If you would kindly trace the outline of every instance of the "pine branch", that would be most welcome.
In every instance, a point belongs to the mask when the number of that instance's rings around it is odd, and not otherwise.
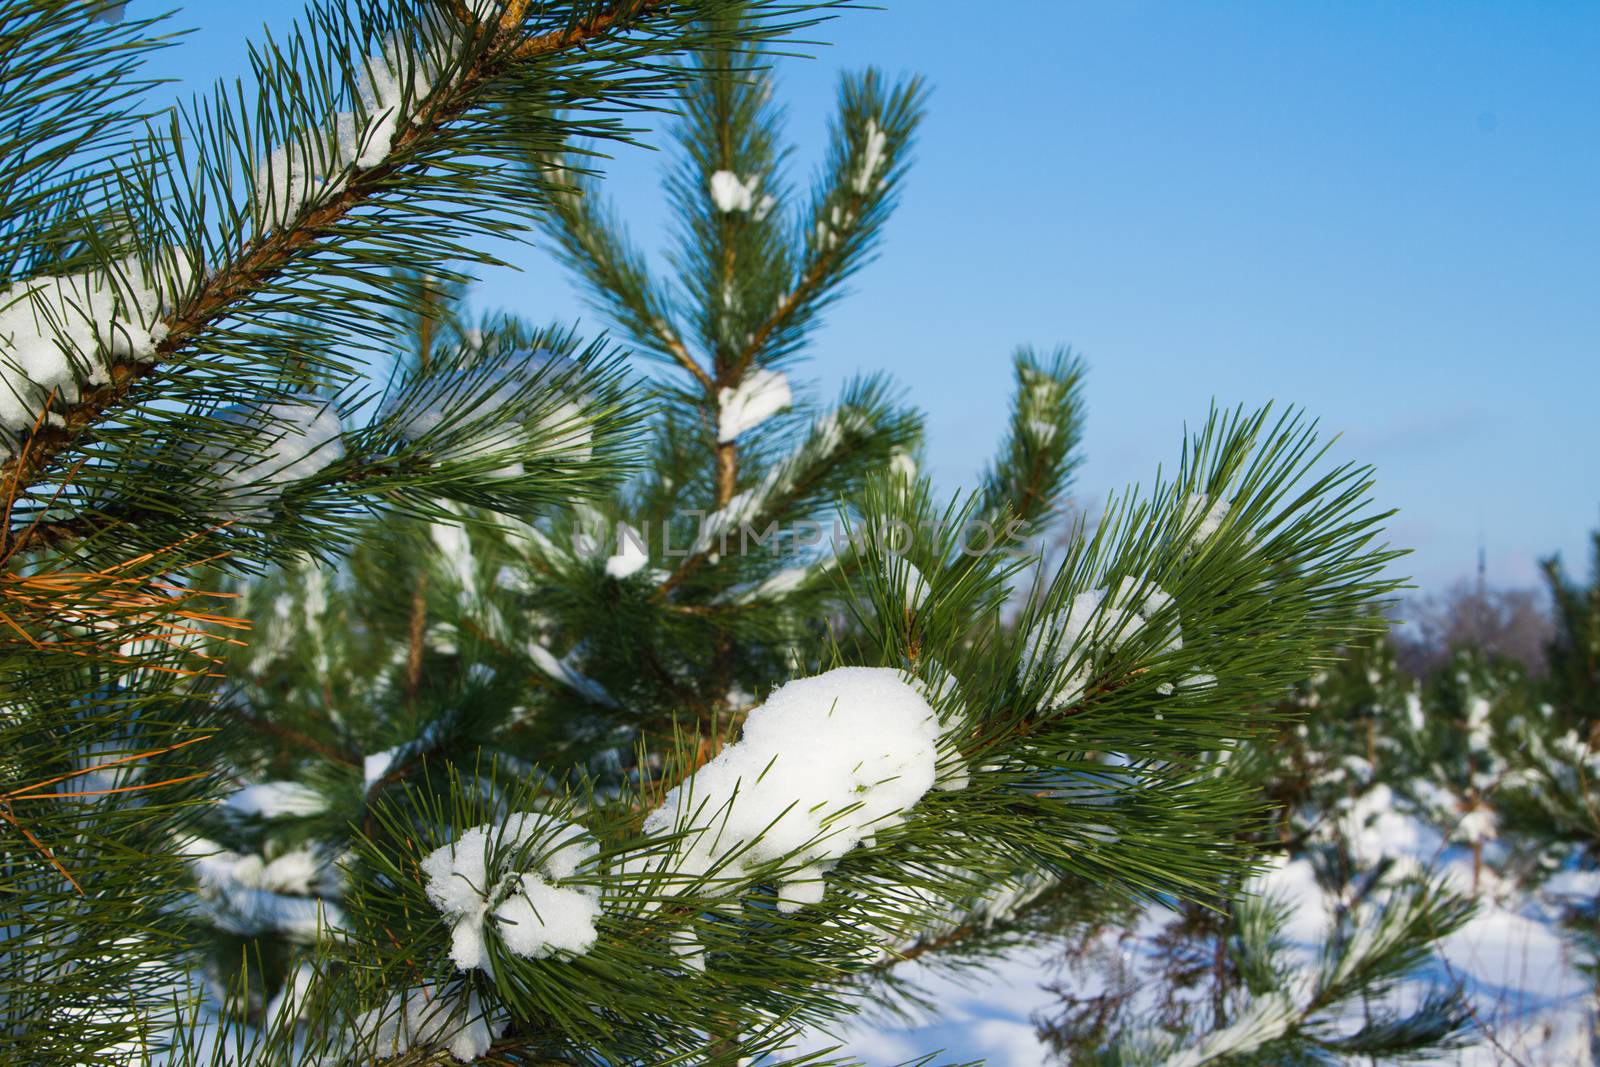
[[[839,291],[844,282],[870,259],[883,227],[896,204],[899,185],[903,181],[915,132],[922,119],[926,91],[919,79],[888,87],[874,70],[847,78],[841,84],[839,115],[832,131],[828,172],[818,180],[812,195],[812,205],[801,229],[807,247],[790,288],[735,355],[726,378],[736,382],[753,363],[779,360],[801,343],[813,319]]]
[[[984,476],[981,507],[993,522],[1015,521],[1025,530],[1049,522],[1058,512],[1076,467],[1081,462],[1083,362],[1063,348],[1044,360],[1025,346],[1013,356],[1016,386],[1010,430],[1000,452]]]
[[[39,478],[49,463],[127,399],[132,388],[181,350],[199,340],[205,329],[227,314],[244,295],[254,291],[291,262],[308,257],[319,247],[325,230],[384,191],[389,181],[404,170],[406,153],[416,150],[470,106],[481,87],[513,63],[533,63],[571,51],[580,51],[596,39],[631,27],[632,20],[656,5],[654,0],[623,0],[565,29],[523,39],[521,14],[527,0],[517,0],[507,10],[492,45],[482,51],[448,91],[432,100],[394,140],[394,149],[382,163],[353,173],[343,191],[295,220],[292,226],[276,229],[244,246],[231,261],[209,274],[180,310],[160,320],[166,332],[151,363],[112,365],[109,383],[89,391],[62,416],[62,425],[47,425],[34,435],[29,450],[0,464],[0,495],[11,500]]]
[[[627,241],[620,227],[601,207],[597,183],[581,171],[578,158],[569,154],[564,161],[540,160],[530,170],[553,189],[551,209],[545,217],[561,258],[585,280],[591,303],[624,329],[631,340],[642,349],[664,355],[693,378],[709,401],[714,399],[718,387],[704,368],[694,359],[670,318],[670,311],[650,273],[641,253]]]
[[[282,741],[291,748],[311,752],[333,762],[352,767],[360,767],[363,763],[359,756],[274,720],[256,715],[243,706],[237,704],[223,703],[216,705],[228,718],[253,730]]]

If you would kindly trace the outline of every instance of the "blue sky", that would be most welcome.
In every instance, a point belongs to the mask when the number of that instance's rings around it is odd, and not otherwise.
[[[930,470],[945,489],[971,483],[998,439],[1008,406],[1008,354],[1017,343],[1070,344],[1089,359],[1087,457],[1078,486],[1086,504],[1175,460],[1183,426],[1203,418],[1210,403],[1298,403],[1343,437],[1336,455],[1377,465],[1379,502],[1400,508],[1392,540],[1417,550],[1406,568],[1427,591],[1471,572],[1481,540],[1492,582],[1531,583],[1537,557],[1556,550],[1583,567],[1586,532],[1600,523],[1600,263],[1600,5],[1535,2],[1351,3],[1018,2],[978,6],[945,0],[891,0],[886,10],[849,12],[819,32],[833,44],[780,69],[802,179],[818,157],[838,71],[870,65],[927,76],[934,91],[914,170],[881,254],[819,333],[810,373],[823,396],[858,369],[888,370],[928,414]],[[296,5],[193,2],[179,20],[203,29],[159,65],[194,84],[238,69],[243,39],[265,14],[281,23]],[[510,250],[521,271],[486,277],[476,299],[542,319],[594,321],[565,276],[535,249]],[[657,184],[661,156],[637,150],[614,161],[611,188],[646,246],[660,246],[667,222]]]

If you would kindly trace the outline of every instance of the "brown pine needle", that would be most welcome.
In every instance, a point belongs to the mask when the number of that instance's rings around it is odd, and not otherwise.
[[[22,793],[30,793],[49,785],[131,762],[165,754],[213,738],[213,733],[201,736],[161,748],[134,754],[96,764],[92,766],[38,782],[0,795],[0,801],[12,799]]]
[[[206,777],[202,772],[168,779],[158,782],[96,790],[86,790],[66,792],[52,792],[39,794],[19,793],[8,795],[11,800],[60,798],[65,797],[84,797],[137,792],[200,779]]]
[[[71,873],[56,857],[50,849],[14,817],[5,803],[0,801],[0,818],[14,826],[66,879],[80,895],[86,895],[84,890]]]
[[[97,763],[89,767],[47,779],[0,794],[0,818],[15,828],[72,886],[81,895],[86,894],[81,885],[47,845],[17,819],[11,806],[13,801],[98,796],[144,791],[203,778],[203,774],[186,775],[157,782],[115,787],[101,790],[85,790],[66,792],[37,792],[48,786],[102,770],[174,751],[209,739],[215,735],[208,734],[168,746]]]

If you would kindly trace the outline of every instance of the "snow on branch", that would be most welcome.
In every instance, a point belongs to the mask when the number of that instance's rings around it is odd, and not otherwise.
[[[85,388],[110,383],[113,362],[150,363],[168,330],[161,320],[188,282],[187,260],[179,256],[174,271],[147,271],[135,257],[90,271],[18,282],[0,291],[0,459],[12,455],[12,438],[33,429],[47,410],[78,403]]]
[[[232,852],[209,840],[193,837],[178,841],[178,851],[189,858],[198,883],[197,907],[218,927],[247,937],[274,931],[291,940],[310,943],[322,936],[340,934],[345,924],[342,910],[330,898],[343,892],[339,874],[322,854],[310,847],[297,847],[268,859],[261,855]]]
[[[617,552],[606,559],[605,572],[608,576],[620,581],[629,578],[647,565],[650,560],[644,538],[637,529],[626,523],[621,523],[617,532]]]
[[[704,516],[690,558],[721,551],[724,537],[738,529],[741,523],[753,521],[770,513],[776,503],[793,494],[835,460],[843,452],[847,436],[868,433],[872,422],[862,409],[848,405],[817,417],[804,443],[771,466],[759,483],[738,493],[722,507]]]
[[[460,970],[490,969],[484,932],[490,927],[510,953],[528,958],[583,954],[593,945],[597,935],[594,923],[600,908],[599,891],[591,886],[563,884],[594,860],[599,846],[581,827],[547,815],[519,812],[500,825],[482,825],[463,832],[454,841],[433,851],[422,862],[428,897],[452,924],[452,959]],[[521,869],[515,861],[534,854],[540,857],[531,868]]]
[[[495,1039],[505,1032],[510,1022],[509,1014],[502,1008],[492,1009],[476,989],[466,985],[446,987],[426,983],[407,992],[393,995],[383,1007],[364,1013],[356,1020],[355,1030],[364,1036],[363,1051],[376,1058],[397,1057],[418,1048],[445,1048],[459,1061],[470,1062],[486,1054]]]
[[[886,161],[887,136],[874,117],[869,117],[864,128],[859,161],[851,185],[857,194],[866,194],[880,180],[879,175]]]
[[[419,446],[438,462],[483,470],[483,477],[505,479],[524,476],[527,463],[536,459],[585,464],[593,454],[593,426],[588,414],[589,398],[574,387],[580,366],[573,358],[542,349],[518,349],[482,363],[448,365],[429,371],[408,382],[385,403],[383,417],[398,438]]]
[[[588,701],[606,707],[618,707],[618,702],[600,683],[584,675],[565,660],[556,656],[539,638],[526,642],[525,649],[530,659],[536,667],[554,680],[570,688]]]
[[[761,178],[760,174],[753,175],[746,181],[731,171],[719,170],[712,175],[709,181],[709,190],[713,204],[721,214],[748,213],[755,221],[762,221],[777,203],[772,195],[758,195]]]
[[[328,799],[320,792],[296,781],[270,781],[245,786],[229,796],[224,803],[228,813],[243,817],[256,817],[266,819],[310,816],[319,814],[328,809]]]
[[[728,443],[791,405],[792,395],[786,376],[782,372],[759,369],[748,374],[734,387],[724,387],[718,392],[719,418],[718,443]]]
[[[355,80],[356,109],[335,113],[326,129],[312,130],[276,148],[258,163],[251,188],[260,231],[283,227],[308,209],[324,203],[345,189],[353,172],[381,165],[392,152],[396,136],[433,89],[441,69],[427,48],[415,50],[391,35],[380,52],[366,57]],[[448,33],[443,20],[433,20],[436,37]]]
[[[260,519],[276,506],[287,486],[310,477],[344,456],[341,420],[332,402],[308,393],[251,405],[230,407],[217,413],[216,419],[229,427],[229,436],[207,445],[206,454],[226,495],[226,505],[245,519]]]
[[[786,683],[747,715],[741,739],[668,793],[661,806],[647,815],[643,829],[650,834],[681,834],[666,865],[675,880],[665,891],[699,888],[735,892],[763,864],[782,863],[787,871],[779,887],[778,909],[789,912],[823,899],[826,872],[853,849],[905,820],[908,811],[935,785],[940,719],[919,690],[891,668],[846,667]]]
[[[1182,511],[1181,525],[1186,530],[1193,530],[1188,542],[1189,552],[1197,549],[1218,533],[1226,521],[1231,510],[1231,502],[1220,497],[1214,499],[1203,493],[1188,494],[1185,499]]]
[[[1036,622],[1024,638],[1024,653],[1018,667],[1019,682],[1028,687],[1043,687],[1042,708],[1056,709],[1070,705],[1083,695],[1093,677],[1096,657],[1118,650],[1141,631],[1150,630],[1161,654],[1182,649],[1181,627],[1170,596],[1153,583],[1125,576],[1113,592],[1101,588],[1077,594],[1064,611],[1055,612]]]

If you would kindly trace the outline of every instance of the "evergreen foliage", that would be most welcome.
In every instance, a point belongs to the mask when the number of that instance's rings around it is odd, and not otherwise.
[[[168,113],[146,109],[140,60],[172,39],[161,19],[122,18],[122,3],[8,0],[0,6],[7,58],[0,72],[0,270],[0,503],[0,709],[0,815],[5,843],[0,875],[0,1060],[76,1064],[122,1060],[150,1039],[152,1005],[168,997],[182,933],[174,836],[184,832],[224,750],[211,697],[221,654],[241,623],[203,573],[212,564],[238,574],[301,552],[335,556],[368,510],[433,514],[444,500],[517,509],[578,499],[619,477],[629,405],[616,393],[614,358],[596,348],[568,377],[581,378],[592,451],[586,462],[548,447],[559,426],[525,434],[503,448],[535,478],[489,479],[482,468],[440,461],[435,445],[472,411],[467,401],[427,439],[403,439],[389,419],[368,417],[363,370],[404,336],[417,304],[403,278],[419,269],[450,278],[486,262],[480,239],[523,229],[549,194],[509,177],[509,162],[583,138],[626,139],[627,116],[672,95],[679,75],[660,61],[686,47],[727,45],[726,31],[703,20],[728,5],[415,3],[318,4],[290,37],[257,47],[248,77]],[[461,388],[502,390],[502,422],[521,421],[549,384],[526,375],[506,398],[502,378],[486,373]],[[762,3],[740,35],[784,35],[815,17],[804,8]]]
[[[1090,885],[1107,901],[1221,901],[1250,869],[1253,841],[1220,829],[1260,821],[1260,783],[1227,760],[1289,687],[1379,626],[1372,609],[1393,591],[1366,467],[1331,464],[1305,416],[1215,409],[1181,445],[1175,474],[1117,496],[1093,528],[1074,527],[1060,566],[1034,566],[1025,539],[1062,511],[1082,436],[1082,365],[1067,352],[1016,354],[1014,419],[978,491],[944,502],[916,472],[922,420],[885,379],[865,376],[822,405],[789,381],[825,311],[876,249],[908,171],[923,91],[870,72],[844,78],[828,150],[807,195],[791,190],[763,45],[811,23],[814,10],[780,3],[377,2],[314,5],[295,34],[253,53],[253,79],[151,121],[138,114],[134,59],[161,43],[156,22],[102,23],[108,5],[4,0],[3,22],[24,27],[24,62],[0,77],[1,154],[22,177],[4,206],[5,559],[4,794],[2,1050],[38,1063],[737,1062],[856,1012],[911,955],[972,961],[1021,928],[1013,906]],[[457,296],[488,238],[536,226],[549,236],[632,351],[657,358],[649,376],[628,376],[622,350],[503,314],[468,323]],[[586,173],[595,141],[627,139],[627,112],[677,102],[678,158],[666,188],[679,222],[663,283]],[[1379,909],[1374,943],[1338,952],[1292,1025],[1410,966],[1417,913],[1448,927],[1456,913],[1428,891],[1396,890]],[[1253,932],[1240,966],[1270,969],[1271,911],[1246,911]],[[1399,1024],[1335,1038],[1354,1051],[1421,1040]],[[397,371],[376,396],[366,371],[390,361]]]
[[[1440,1061],[1455,1043],[1475,1043],[1490,1058],[1521,1062],[1569,1062],[1593,1051],[1593,992],[1530,1017],[1511,975],[1486,973],[1472,982],[1435,953],[1459,930],[1468,946],[1509,936],[1508,924],[1541,918],[1565,928],[1578,966],[1595,973],[1596,865],[1592,680],[1583,653],[1592,629],[1593,586],[1574,581],[1554,559],[1545,564],[1555,625],[1542,674],[1503,652],[1494,637],[1428,650],[1426,673],[1414,678],[1401,669],[1392,640],[1353,646],[1340,663],[1297,686],[1290,719],[1276,737],[1251,744],[1230,762],[1236,773],[1258,775],[1275,811],[1259,842],[1284,858],[1241,902],[1213,909],[1185,903],[1150,910],[1063,908],[1043,900],[1023,908],[1031,928],[1066,945],[1059,1008],[1038,1019],[1040,1034],[1069,1062],[1199,1063],[1318,1062],[1358,1053],[1302,1009],[1327,959],[1364,944],[1384,923],[1356,918],[1370,907],[1417,906],[1420,919],[1393,943],[1408,954],[1409,977],[1399,968],[1359,995],[1360,1009],[1342,1016],[1397,1044],[1358,1055]],[[1474,933],[1468,903],[1476,905],[1485,929]],[[1325,915],[1332,927],[1320,934],[1311,921]],[[1522,964],[1536,970],[1554,963],[1537,957]]]

